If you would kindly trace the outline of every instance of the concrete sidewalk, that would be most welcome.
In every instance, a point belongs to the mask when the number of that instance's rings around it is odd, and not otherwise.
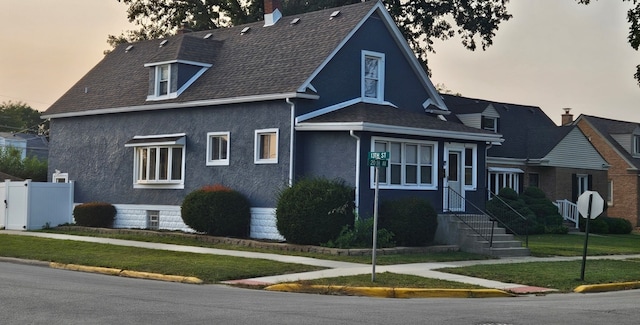
[[[318,271],[225,281],[229,284],[256,285],[271,285],[286,282],[332,277],[368,274],[372,274],[372,266],[367,264],[343,262],[296,256],[241,251],[145,242],[106,238],[35,232],[0,230],[0,234],[29,236],[65,240],[71,240],[124,246],[173,251],[264,259],[281,262],[302,264],[323,267],[328,269]],[[511,263],[568,261],[581,260],[581,255],[571,257],[550,257],[546,258],[528,257],[521,257],[485,260],[475,260],[437,263],[415,263],[409,264],[376,266],[376,273],[386,272],[419,276],[463,283],[501,290],[517,294],[536,294],[554,292],[554,288],[543,288],[511,283],[507,283],[435,271],[439,268],[459,267],[482,264],[487,265],[495,265]],[[630,255],[589,256],[588,260],[603,259],[617,259],[640,258],[640,254]]]

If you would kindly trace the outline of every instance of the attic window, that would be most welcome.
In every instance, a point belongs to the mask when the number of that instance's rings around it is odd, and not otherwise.
[[[640,136],[638,135],[634,135],[633,138],[633,155],[636,156],[640,155]]]
[[[364,101],[379,103],[384,101],[384,81],[385,77],[384,73],[385,69],[385,55],[381,53],[366,51],[362,51],[361,68],[361,95]]]
[[[251,27],[246,27],[242,29],[241,34],[242,35],[243,35],[249,32],[250,28]]]
[[[156,97],[164,96],[168,96],[170,89],[169,85],[170,77],[170,65],[166,64],[167,65],[161,65],[156,67]]]
[[[203,63],[189,61],[173,60],[154,63],[148,63],[144,65],[149,69],[149,80],[148,84],[149,88],[146,100],[151,101],[172,99],[176,98],[198,79],[212,65]]]
[[[301,18],[294,18],[290,23],[291,25],[295,25],[295,24],[299,23],[300,19]]]
[[[330,20],[340,15],[340,10],[335,10],[337,11],[333,11],[330,16]]]
[[[163,47],[168,41],[166,40],[163,40],[163,42],[162,40],[160,44],[159,47]]]
[[[494,117],[484,116],[482,116],[481,127],[482,129],[490,131],[496,133],[498,132],[498,119]]]

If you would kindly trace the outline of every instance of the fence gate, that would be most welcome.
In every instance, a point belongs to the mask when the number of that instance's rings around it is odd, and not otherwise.
[[[47,226],[56,226],[60,224],[68,223],[72,222],[73,196],[73,183],[58,183],[32,182],[29,180],[18,182],[12,182],[7,179],[4,183],[0,183],[0,198],[3,202],[0,208],[0,222],[6,229],[13,230],[24,230],[41,229]]]

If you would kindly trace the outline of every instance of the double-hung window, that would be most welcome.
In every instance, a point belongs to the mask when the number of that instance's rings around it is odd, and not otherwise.
[[[206,165],[210,166],[219,165],[229,165],[229,132],[211,132],[207,134],[207,158]]]
[[[362,78],[361,95],[364,101],[377,102],[383,102],[384,100],[385,54],[368,51],[362,51],[362,60],[361,64]]]
[[[133,171],[134,179],[134,188],[159,188],[180,189],[184,188],[185,152],[185,134],[171,134],[169,135],[147,136],[136,136],[125,144],[125,147],[134,147],[134,167]]]
[[[278,162],[278,129],[265,129],[261,130],[255,130],[255,153],[254,162],[257,164],[274,164]]]
[[[637,156],[640,155],[640,135],[634,135],[633,138],[633,155]]]
[[[437,143],[435,142],[412,140],[404,140],[384,138],[374,138],[372,151],[381,152],[390,151],[390,158],[388,163],[388,167],[379,169],[379,187],[384,188],[413,189],[435,189],[437,186],[437,176],[436,178],[437,166],[435,156],[437,149]],[[372,188],[375,180],[372,172],[371,181]]]

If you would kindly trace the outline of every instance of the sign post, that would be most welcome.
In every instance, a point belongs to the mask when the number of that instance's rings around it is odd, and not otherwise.
[[[368,163],[370,167],[375,167],[374,178],[374,221],[373,225],[372,262],[372,274],[371,281],[375,283],[375,274],[377,246],[377,234],[378,212],[379,183],[379,167],[388,167],[389,152],[369,152]]]
[[[583,256],[581,270],[581,275],[580,280],[584,281],[585,268],[589,233],[589,220],[597,218],[604,210],[604,201],[598,192],[592,191],[586,191],[579,196],[577,203],[578,212],[586,219],[585,230],[585,240],[583,252]]]

